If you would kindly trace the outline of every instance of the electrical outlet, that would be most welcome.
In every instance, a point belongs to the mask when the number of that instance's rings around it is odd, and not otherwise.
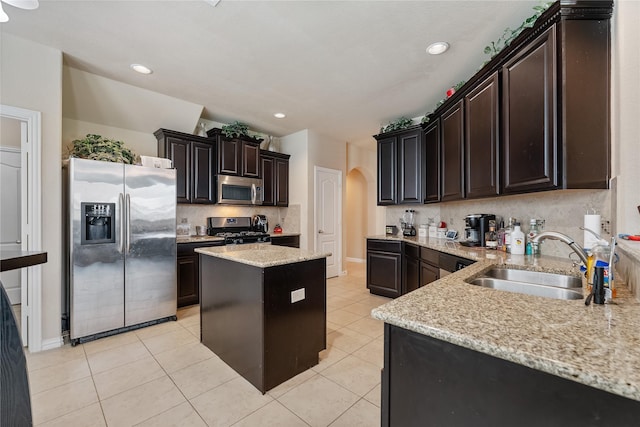
[[[611,234],[610,223],[610,221],[605,219],[602,219],[601,222],[601,229],[603,234]]]

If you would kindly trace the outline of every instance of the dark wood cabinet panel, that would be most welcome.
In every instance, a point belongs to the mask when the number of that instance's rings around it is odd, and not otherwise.
[[[405,256],[403,260],[404,274],[403,294],[417,289],[420,285],[420,262],[417,256],[417,246],[408,244],[405,244]],[[413,252],[415,247],[415,253]]]
[[[215,203],[214,167],[215,151],[215,145],[212,139],[165,129],[160,129],[153,133],[158,141],[158,156],[170,159],[176,171],[176,183],[177,203]]]
[[[389,205],[397,203],[397,179],[398,171],[397,167],[398,163],[397,154],[397,140],[394,136],[378,140],[377,147],[377,161],[378,165],[377,184],[377,194],[378,198],[377,205]]]
[[[440,136],[440,125],[439,120],[437,120],[425,130],[425,169],[426,167],[425,176],[426,181],[425,186],[425,203],[432,202],[436,202],[440,201],[440,149],[441,145]]]
[[[229,139],[221,137],[218,142],[218,148],[219,152],[218,157],[218,173],[233,175],[240,175],[241,172],[240,165],[241,146],[242,142],[236,139]]]
[[[435,281],[439,279],[439,268],[427,263],[423,261],[420,264],[420,287],[424,286]]]
[[[499,192],[498,178],[499,174],[499,158],[498,154],[499,144],[499,79],[498,72],[495,72],[464,97],[465,119],[465,156],[466,198],[472,198],[490,196],[496,196]]]
[[[214,181],[215,177],[214,148],[213,144],[192,142],[192,175],[193,183],[192,187],[193,191],[191,199],[191,203],[215,203],[215,185]]]
[[[463,157],[464,153],[463,149],[464,139],[464,119],[463,102],[462,99],[442,115],[441,121],[442,161],[442,170],[441,174],[442,180],[441,201],[457,200],[464,198],[464,191],[463,186],[464,180]]]
[[[260,173],[260,151],[259,144],[256,144],[243,141],[242,144],[242,175],[248,177],[252,177],[256,178],[261,176]]]
[[[371,293],[394,298],[402,295],[402,243],[398,241],[396,242],[389,242],[382,240],[367,240],[367,287]]]
[[[199,303],[199,278],[198,280],[199,268],[198,255],[190,255],[192,256],[180,257],[177,258],[177,306],[182,307]]]
[[[275,205],[275,183],[273,178],[275,173],[275,159],[262,154],[261,159],[261,165],[263,181],[263,206],[271,206]]]
[[[300,247],[300,236],[297,235],[293,236],[279,236],[271,235],[271,245],[284,246],[298,248]]]
[[[275,184],[275,202],[276,206],[288,206],[289,202],[289,187],[288,183],[289,179],[289,161],[282,159],[276,159],[275,164],[275,175],[276,179]]]
[[[289,198],[289,163],[290,155],[261,150],[260,154],[261,162],[261,174],[263,181],[264,198],[263,202],[263,206],[288,206]]]
[[[176,191],[178,203],[191,203],[191,155],[190,142],[174,138],[167,138],[165,144],[167,147],[166,152],[160,157],[167,157],[172,160],[172,164],[176,171]]]
[[[557,188],[559,183],[558,144],[556,129],[558,97],[557,88],[556,24],[547,30],[521,50],[502,67],[503,81],[503,106],[504,136],[503,169],[504,192],[508,193]]]
[[[424,201],[423,188],[425,165],[424,146],[422,137],[423,133],[421,129],[417,129],[397,136],[399,160],[398,165],[399,171],[398,175],[399,179],[399,192],[398,203],[421,203]]]

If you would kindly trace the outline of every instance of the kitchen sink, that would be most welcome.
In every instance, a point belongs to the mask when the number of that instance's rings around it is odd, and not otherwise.
[[[582,280],[578,277],[561,274],[547,273],[522,270],[498,268],[494,268],[486,272],[484,276],[473,279],[467,283],[474,285],[511,292],[557,299],[566,300],[577,300],[583,298],[582,285]]]

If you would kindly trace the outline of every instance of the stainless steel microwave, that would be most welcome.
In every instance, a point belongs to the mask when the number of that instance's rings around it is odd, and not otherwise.
[[[222,204],[245,205],[261,205],[264,199],[263,190],[263,180],[261,179],[224,175],[217,175],[217,203]]]

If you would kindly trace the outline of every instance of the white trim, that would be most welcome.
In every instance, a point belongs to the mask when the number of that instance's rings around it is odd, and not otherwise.
[[[343,237],[342,220],[342,198],[343,190],[342,177],[343,171],[323,167],[314,165],[314,217],[313,224],[314,230],[313,234],[314,244],[314,250],[319,251],[318,244],[317,222],[318,198],[317,190],[318,178],[318,172],[322,171],[331,174],[337,175],[338,180],[337,209],[337,228],[338,232],[336,237],[337,239],[337,254],[333,254],[336,258],[338,265],[338,272],[343,272],[342,265],[342,241]]]
[[[61,347],[65,344],[64,343],[62,336],[58,337],[52,338],[51,339],[43,340],[41,346],[41,351],[49,350]]]
[[[360,263],[365,263],[365,259],[360,258],[356,258],[348,257],[346,259],[347,262]]]
[[[42,251],[41,175],[41,112],[4,105],[0,105],[0,116],[16,119],[22,122],[21,128],[23,137],[21,143],[22,182],[26,184],[26,193],[23,185],[22,210],[23,225],[22,230],[22,250]],[[27,335],[27,343],[30,352],[41,351],[43,347],[42,336],[42,300],[42,286],[41,282],[42,276],[41,266],[34,266],[23,270],[22,315],[22,325],[26,324],[28,328],[22,328]]]

